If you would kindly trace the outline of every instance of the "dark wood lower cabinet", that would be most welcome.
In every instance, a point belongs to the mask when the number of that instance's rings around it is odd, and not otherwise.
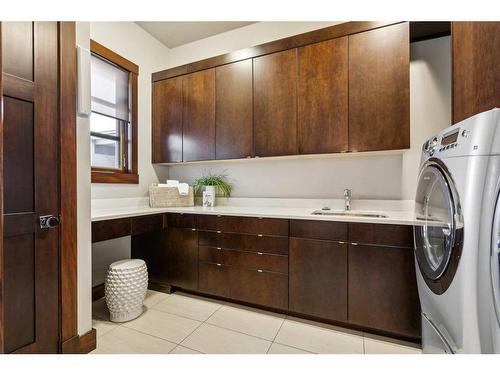
[[[252,270],[233,267],[229,270],[231,290],[230,298],[243,301],[263,306],[284,310],[288,310],[288,275],[280,273],[272,272],[261,270]]]
[[[347,223],[295,220],[290,220],[290,236],[260,235],[248,233],[228,233],[223,231],[199,230],[195,227],[206,219],[201,216],[168,214],[165,221],[167,228],[156,232],[148,232],[132,236],[132,256],[146,260],[153,288],[169,291],[170,287],[183,289],[290,313],[295,315],[342,324],[360,329],[418,341],[420,337],[420,309],[416,280],[411,228],[400,225]],[[158,220],[149,219],[151,225],[158,226]],[[258,225],[249,219],[251,228]],[[148,230],[141,224],[141,231]]]
[[[198,231],[193,228],[167,228],[168,253],[167,260],[167,273],[168,281],[170,285],[192,290],[198,290]]]
[[[336,321],[347,321],[347,243],[297,238],[291,238],[289,254],[289,309],[294,312]]]
[[[157,286],[161,286],[170,285],[167,277],[168,273],[167,267],[168,263],[167,254],[168,256],[168,241],[167,232],[164,230],[153,232],[140,234],[131,236],[131,254],[132,258],[142,259],[146,262],[148,270],[148,276],[150,284],[154,284]]]
[[[420,308],[416,282],[413,249],[367,245],[350,245],[348,257],[349,271],[348,287],[349,303],[349,322],[358,325],[396,334],[402,336],[416,338],[420,337]]]
[[[223,297],[230,297],[230,288],[229,271],[229,267],[221,264],[207,263],[203,263],[199,262],[199,291],[210,294]]]

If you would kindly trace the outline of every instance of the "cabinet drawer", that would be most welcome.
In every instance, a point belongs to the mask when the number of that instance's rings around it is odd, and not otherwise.
[[[136,235],[149,232],[153,232],[161,230],[163,227],[163,215],[150,215],[146,216],[133,217],[131,220],[131,234]]]
[[[124,218],[122,219],[118,219],[98,221],[92,223],[92,243],[126,236],[130,236],[131,232],[130,218]]]
[[[203,215],[198,218],[198,228],[206,230],[216,231],[241,233],[288,236],[288,220],[267,218],[243,217],[237,217],[214,215]]]
[[[196,215],[189,214],[173,213],[168,213],[166,216],[166,226],[176,228],[197,228],[197,219]]]
[[[363,244],[369,244],[385,246],[395,246],[400,247],[413,248],[413,235],[412,226],[383,224],[357,223],[349,223],[349,237],[351,242]]]
[[[215,263],[249,269],[256,270],[260,269],[261,270],[284,273],[288,273],[288,257],[284,255],[267,254],[259,252],[250,252],[234,250],[230,250],[222,248],[199,246],[199,259],[204,262]]]
[[[284,274],[264,271],[248,270],[231,267],[230,270],[231,298],[264,306],[286,310],[288,307],[288,276]]]
[[[288,237],[276,236],[252,235],[205,231],[199,231],[199,245],[204,246],[218,247],[230,249],[234,249],[258,252],[287,255],[288,253]]]
[[[307,238],[325,240],[334,240],[347,241],[348,237],[348,227],[347,223],[339,222],[333,222],[309,220],[291,220],[290,225],[290,237]]]
[[[219,296],[229,297],[230,291],[229,272],[229,268],[221,264],[211,264],[199,262],[199,291]]]

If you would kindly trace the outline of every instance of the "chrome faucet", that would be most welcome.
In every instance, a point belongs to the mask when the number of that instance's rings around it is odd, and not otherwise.
[[[344,191],[345,211],[350,211],[351,207],[351,200],[352,196],[351,191],[350,189],[345,189]]]

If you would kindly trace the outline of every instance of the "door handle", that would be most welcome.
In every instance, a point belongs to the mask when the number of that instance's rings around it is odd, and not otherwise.
[[[59,217],[51,215],[44,215],[39,217],[40,228],[43,229],[48,229],[56,227],[60,224],[60,220]]]

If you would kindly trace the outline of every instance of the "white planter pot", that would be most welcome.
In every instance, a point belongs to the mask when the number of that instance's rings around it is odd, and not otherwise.
[[[215,206],[215,202],[216,188],[215,186],[206,186],[204,187],[203,196],[203,207],[213,207]]]

